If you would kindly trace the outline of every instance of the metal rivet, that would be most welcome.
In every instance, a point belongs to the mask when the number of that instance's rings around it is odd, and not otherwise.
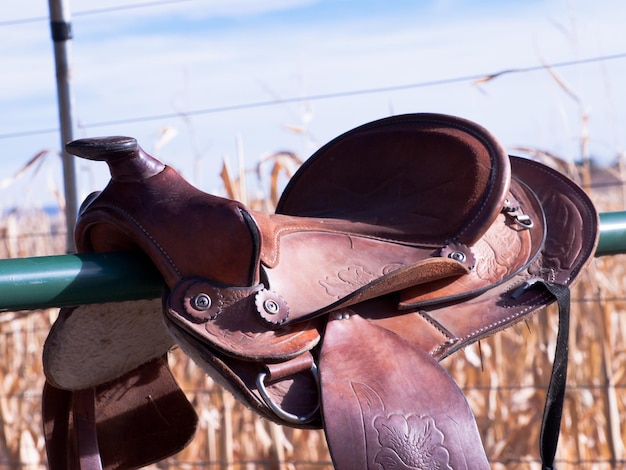
[[[270,314],[276,314],[279,312],[280,308],[278,304],[275,300],[271,299],[268,299],[264,301],[263,306],[265,311]]]
[[[204,311],[208,310],[211,306],[211,299],[208,295],[204,293],[200,293],[195,296],[192,300],[192,304],[195,309],[200,311]]]
[[[466,257],[465,253],[464,253],[460,251],[453,251],[447,256],[450,258],[462,263],[465,262],[467,258]]]

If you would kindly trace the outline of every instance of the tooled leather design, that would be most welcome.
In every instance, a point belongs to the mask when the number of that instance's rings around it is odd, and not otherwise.
[[[314,347],[320,339],[316,328],[317,324],[314,320],[300,324],[283,326],[279,331],[270,330],[259,318],[255,305],[256,295],[262,289],[261,285],[245,288],[219,288],[220,302],[219,314],[210,317],[199,323],[196,315],[191,318],[187,311],[191,298],[201,292],[210,292],[214,287],[211,283],[201,278],[191,278],[178,284],[169,295],[165,312],[167,317],[189,334],[209,343],[213,347],[232,356],[254,360],[272,360],[292,358]]]
[[[363,414],[365,430],[370,447],[368,453],[379,469],[431,469],[452,470],[450,463],[450,453],[444,444],[445,440],[445,434],[438,426],[434,417],[426,413],[420,414],[413,413],[391,412],[386,411],[383,397],[369,385],[354,381],[351,385],[352,390],[357,398]]]
[[[512,229],[503,223],[497,223],[492,226],[472,249],[480,261],[475,268],[476,274],[479,278],[494,284],[504,279],[507,274],[514,272],[517,267],[522,263],[527,261],[529,253],[529,243],[521,241],[524,233]]]
[[[325,288],[327,295],[340,299],[346,295],[353,292],[362,287],[368,284],[379,277],[390,273],[404,266],[402,263],[392,263],[382,267],[380,274],[375,274],[368,271],[366,267],[358,265],[352,265],[340,271],[334,276],[326,276],[325,279],[319,281],[320,285]]]
[[[460,340],[452,345],[442,344],[432,355],[440,360],[468,344],[512,325],[540,307],[550,304],[553,300],[553,296],[544,290],[531,288],[517,299],[510,294],[525,282],[534,278],[540,278],[548,282],[570,284],[588,261],[596,240],[595,236],[581,236],[579,232],[587,230],[594,234],[597,220],[591,218],[595,212],[580,189],[573,183],[552,171],[544,168],[531,161],[514,159],[515,165],[519,167],[535,167],[535,172],[550,173],[550,184],[536,184],[535,190],[548,217],[547,236],[542,251],[524,271],[519,273],[504,289],[494,289],[490,296],[499,299],[494,307],[488,297],[482,300],[466,302],[455,307],[456,313],[446,315],[446,321],[442,320],[441,314],[436,311],[431,313],[458,334]],[[472,328],[462,332],[458,329],[458,322],[451,319],[461,316],[475,316],[478,311],[489,312],[484,315],[484,320]]]
[[[373,424],[378,434],[378,442],[382,448],[377,453],[373,461],[383,469],[399,468],[414,469],[453,469],[450,465],[450,455],[444,444],[444,434],[437,426],[434,418],[426,415],[420,416],[413,414],[406,415],[398,414],[393,414],[386,416],[379,416],[375,419]]]
[[[401,308],[423,307],[428,305],[441,304],[449,300],[467,298],[493,288],[514,278],[527,268],[539,256],[545,241],[545,217],[540,201],[534,193],[521,181],[514,178],[511,182],[511,190],[507,196],[507,203],[494,222],[471,249],[476,259],[475,269],[468,276],[460,278],[451,283],[446,281],[423,286],[418,285],[408,289],[401,294]],[[525,217],[526,224],[519,224],[516,217]],[[512,209],[520,213],[513,216]]]
[[[539,198],[548,216],[548,235],[542,255],[542,265],[555,272],[559,282],[567,284],[571,283],[589,261],[593,254],[599,238],[598,225],[598,217],[592,202],[581,188],[564,175],[550,168],[531,160],[511,156],[511,162],[517,173],[528,178],[534,178],[533,190]]]
[[[260,260],[266,268],[275,268],[279,263],[284,252],[283,241],[291,235],[301,233],[319,234],[324,233],[347,236],[349,240],[356,238],[400,245],[431,250],[443,246],[443,241],[436,245],[421,245],[415,241],[408,242],[399,240],[397,234],[392,231],[385,233],[381,231],[384,227],[354,222],[347,220],[328,218],[286,216],[279,214],[270,214],[254,211],[249,211],[256,222],[262,237]],[[384,268],[387,274],[391,269]]]
[[[571,200],[559,193],[552,193],[549,198],[543,201],[546,210],[553,214],[554,219],[563,220],[563,226],[558,239],[554,238],[548,238],[544,251],[543,256],[545,265],[559,271],[568,270],[573,268],[582,250],[582,239],[578,233],[583,225],[583,221],[579,212]]]

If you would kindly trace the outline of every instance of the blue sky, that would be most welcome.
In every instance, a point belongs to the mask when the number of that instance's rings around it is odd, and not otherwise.
[[[360,124],[394,114],[413,112],[441,112],[473,119],[491,130],[510,149],[520,146],[541,148],[571,160],[580,156],[581,114],[589,115],[590,152],[603,161],[610,161],[624,148],[622,134],[626,120],[626,58],[554,69],[576,96],[577,100],[563,90],[546,70],[507,74],[478,86],[469,79],[428,86],[418,85],[541,65],[626,53],[626,3],[621,0],[433,1],[333,0],[196,0],[162,3],[139,0],[69,0],[74,34],[71,49],[76,137],[104,135],[131,135],[204,190],[220,192],[219,170],[226,156],[234,167],[239,154],[250,168],[264,155],[281,150],[294,151],[304,159],[323,143]],[[53,192],[62,188],[58,133],[45,131],[58,127],[52,46],[47,21],[47,0],[8,3],[0,14],[0,54],[3,71],[0,77],[0,181],[11,176],[39,151],[51,150],[36,173],[33,167],[18,181],[0,191],[0,204],[5,208],[18,204],[26,207],[54,203]],[[106,166],[79,160],[77,169],[80,197],[106,184]],[[348,93],[396,87],[383,92]],[[165,129],[171,140],[159,141]],[[324,94],[347,95],[321,99]]]

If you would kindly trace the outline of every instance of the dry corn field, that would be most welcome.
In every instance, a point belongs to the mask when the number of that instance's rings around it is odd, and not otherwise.
[[[626,404],[626,254],[595,259],[572,293],[569,378],[558,455],[559,470],[574,468],[595,469],[625,468]],[[555,344],[558,317],[555,309],[548,309],[529,320],[479,343],[445,360],[444,364],[464,391],[475,414],[493,469],[538,469],[538,437]],[[322,431],[297,430],[278,426],[258,417],[238,403],[177,350],[169,356],[173,371],[200,416],[199,429],[193,442],[181,453],[150,468],[263,469],[332,469]],[[42,344],[57,313],[55,309],[41,311],[0,313],[0,470],[46,468],[42,434],[40,405],[43,376],[41,361]],[[0,258],[61,254],[65,250],[62,222],[35,211],[27,214],[9,214],[0,221]],[[271,209],[280,175],[296,160],[293,155],[275,155],[267,196],[251,201],[244,192],[245,180],[233,178],[225,164],[222,174],[226,193],[256,207]],[[623,187],[619,185],[590,190],[599,212],[625,210]]]

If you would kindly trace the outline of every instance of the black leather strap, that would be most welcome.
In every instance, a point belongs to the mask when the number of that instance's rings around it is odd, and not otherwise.
[[[540,439],[540,452],[543,470],[556,470],[554,462],[559,436],[566,385],[568,361],[570,296],[569,286],[542,282],[545,288],[556,298],[559,311],[559,327],[552,371],[545,404]]]

